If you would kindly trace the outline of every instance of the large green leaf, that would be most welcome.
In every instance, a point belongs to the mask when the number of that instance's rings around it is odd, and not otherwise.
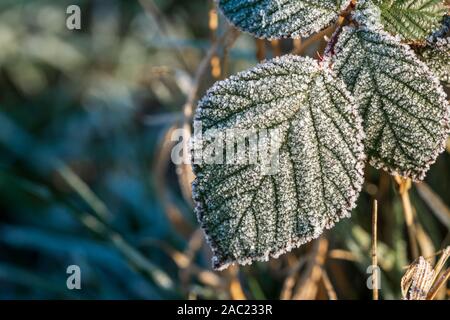
[[[443,0],[376,0],[373,2],[381,8],[381,20],[385,28],[385,30],[393,34],[399,34],[405,40],[413,41],[424,40],[434,31],[439,27],[444,16],[447,10]]]
[[[348,6],[351,0],[318,0],[314,1],[306,0],[218,0],[219,7],[232,24],[242,30],[250,33],[260,38],[268,38],[270,39],[288,37],[296,38],[305,37],[326,27],[338,18],[340,12]]]
[[[381,30],[375,31],[364,28],[345,27],[334,49],[333,68],[345,82],[357,101],[364,122],[366,151],[373,166],[417,180],[423,179],[430,165],[444,148],[449,126],[449,112],[446,96],[436,77],[432,75],[428,67],[418,59],[409,47],[398,42],[398,40]]]
[[[259,131],[278,130],[280,145],[276,170],[268,173],[263,170],[262,161],[265,155],[260,146],[271,142],[260,138],[257,162],[234,164],[208,164],[204,161],[193,166],[196,177],[193,187],[197,214],[214,252],[214,268],[222,269],[235,262],[243,264],[275,257],[317,237],[341,218],[348,216],[363,183],[363,166],[364,160],[361,121],[342,81],[335,79],[328,70],[319,66],[315,60],[288,55],[267,62],[214,85],[200,102],[196,115],[196,128],[200,122],[203,136],[208,136],[208,132],[226,133],[230,130],[242,129]],[[213,142],[195,135],[194,148],[206,151]],[[236,147],[229,142],[224,148]]]

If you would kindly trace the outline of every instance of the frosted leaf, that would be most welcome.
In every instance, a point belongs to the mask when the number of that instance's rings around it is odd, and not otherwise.
[[[345,27],[334,49],[335,55],[331,58],[335,72],[343,79],[354,96],[358,105],[366,135],[365,146],[371,164],[378,168],[382,168],[391,173],[395,173],[418,180],[423,179],[429,167],[435,160],[444,147],[449,128],[449,110],[445,94],[436,77],[432,75],[427,66],[419,60],[408,46],[400,43],[397,39],[382,31],[377,32],[362,28]]]
[[[417,52],[419,56],[428,66],[432,71],[440,80],[446,84],[450,84],[450,38],[441,39],[441,38],[434,43],[428,44],[426,47],[418,49]]]
[[[215,84],[200,101],[195,117],[196,122],[201,121],[203,134],[210,130],[225,132],[230,129],[275,130],[280,132],[280,144],[278,160],[278,170],[270,174],[263,174],[260,164],[208,164],[200,163],[193,166],[196,177],[193,186],[193,192],[197,215],[214,253],[213,266],[221,270],[234,263],[247,264],[255,260],[265,261],[272,257],[276,257],[317,237],[341,218],[349,216],[362,185],[364,160],[363,133],[360,118],[343,82],[334,78],[328,69],[323,69],[312,59],[288,55],[274,59]],[[201,147],[204,151],[209,145],[206,141]],[[194,145],[199,143],[197,136]]]
[[[447,10],[443,0],[374,0],[373,2],[381,8],[381,21],[387,31],[395,35],[400,35],[403,40],[411,41],[424,40],[434,31],[438,29]]]
[[[436,42],[438,39],[445,38],[448,34],[450,31],[450,16],[446,15],[443,19],[442,23],[438,29],[427,39],[427,42],[432,43]]]
[[[295,38],[306,37],[326,27],[338,18],[339,13],[349,5],[350,0],[318,0],[314,1],[306,0],[216,0],[219,7],[230,22],[238,28],[259,38],[275,39],[288,37]]]
[[[356,5],[355,9],[352,13],[352,18],[360,25],[373,30],[382,30],[383,26],[381,22],[381,11],[379,7],[373,4],[372,0],[360,0]]]

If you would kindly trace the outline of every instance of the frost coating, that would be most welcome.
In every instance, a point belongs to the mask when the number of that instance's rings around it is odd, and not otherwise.
[[[434,32],[427,40],[428,43],[433,43],[437,41],[438,39],[445,38],[448,33],[449,33],[450,29],[450,17],[449,15],[445,15],[447,16],[444,16],[442,23],[439,28],[439,29]]]
[[[366,137],[365,144],[370,163],[376,167],[417,180],[423,179],[429,167],[435,160],[444,147],[449,130],[449,109],[444,92],[438,81],[430,72],[427,66],[418,59],[409,47],[400,43],[397,39],[382,31],[375,32],[364,28],[345,27],[335,48],[336,55],[332,58],[333,68],[339,77],[343,79],[354,96],[359,107],[360,114],[363,118]]]
[[[213,264],[216,269],[223,269],[233,263],[248,264],[255,260],[265,261],[272,257],[276,257],[319,236],[325,228],[330,228],[341,218],[349,216],[363,183],[364,149],[362,142],[363,134],[361,123],[354,104],[342,82],[334,77],[328,69],[323,69],[312,59],[288,55],[274,59],[215,84],[200,102],[195,117],[197,121],[202,121],[202,130],[217,129],[221,131],[234,128],[278,128],[282,133],[282,143],[279,156],[279,171],[273,175],[262,175],[258,165],[194,165],[194,171],[197,177],[193,184],[193,194],[196,205],[196,213],[214,253]]]
[[[434,74],[438,76],[440,80],[448,85],[450,82],[450,38],[444,38],[446,39],[438,38],[435,43],[429,44],[424,48],[419,51],[419,56],[428,66],[432,70]]]
[[[338,18],[339,13],[349,5],[350,0],[318,0],[314,1],[306,0],[216,0],[220,9],[233,25],[242,30],[250,33],[257,37],[272,39],[288,37],[295,38],[306,37],[326,27]]]
[[[374,0],[373,2],[381,8],[381,20],[385,28],[385,30],[395,35],[400,35],[403,40],[408,40],[412,41],[425,39],[434,31],[438,29],[447,10],[443,0]]]
[[[381,11],[379,7],[373,4],[372,0],[362,0],[358,1],[354,11],[352,12],[352,16],[355,21],[360,25],[372,30],[383,30],[383,26],[381,22]]]

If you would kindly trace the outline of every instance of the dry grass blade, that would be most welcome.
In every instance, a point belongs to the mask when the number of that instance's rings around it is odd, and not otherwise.
[[[420,224],[416,224],[415,229],[416,227],[416,235],[418,244],[421,252],[424,257],[430,257],[430,259],[426,259],[431,263],[434,264],[435,260],[435,252],[436,250],[434,246],[433,242],[422,226]]]
[[[419,256],[419,252],[416,235],[416,230],[414,220],[414,214],[411,203],[409,195],[409,190],[411,187],[411,179],[404,179],[399,176],[395,176],[394,178],[398,185],[398,190],[401,198],[406,225],[411,249],[411,252],[413,259],[417,259]]]
[[[327,255],[328,251],[328,240],[322,237],[316,240],[314,244],[315,246],[314,250],[315,254],[311,256],[309,260],[305,271],[302,275],[298,282],[296,293],[294,294],[293,299],[298,300],[311,300],[316,298],[319,286],[320,281],[322,277],[322,269],[324,265]]]
[[[328,257],[332,259],[340,260],[344,260],[354,262],[359,262],[359,260],[352,252],[340,249],[334,249],[330,251]]]
[[[422,257],[419,257],[418,261],[411,266],[408,270],[404,276],[401,281],[401,287],[404,300],[425,300],[429,291],[431,288],[433,283],[432,280],[434,277],[434,272],[431,264]]]
[[[298,271],[304,266],[307,261],[306,257],[301,257],[303,258],[298,259],[295,264],[291,267],[285,280],[284,279],[283,287],[281,291],[280,298],[282,300],[287,300],[291,299],[298,275]]]
[[[427,184],[422,182],[415,184],[418,193],[438,219],[442,224],[446,226],[449,231],[450,229],[450,210],[447,206],[442,200]]]
[[[173,248],[173,247],[162,241],[151,239],[142,244],[156,246],[157,247],[167,254],[179,268],[181,285],[187,293],[188,292],[190,281],[192,275],[197,277],[200,283],[213,288],[225,288],[225,281],[214,272],[201,268],[192,261],[191,251],[189,248],[184,252],[179,251]],[[197,232],[192,236],[196,237]]]
[[[337,300],[337,295],[335,290],[331,282],[325,269],[323,267],[322,272],[322,280],[328,296],[330,300]]]
[[[229,268],[230,282],[229,290],[231,299],[234,300],[245,300],[247,299],[245,294],[243,290],[238,276],[239,268],[235,266]]]
[[[372,264],[373,276],[372,281],[373,279],[372,288],[373,288],[372,293],[373,300],[378,300],[378,289],[379,291],[378,284],[379,279],[378,281],[379,274],[378,270],[377,247],[377,231],[378,209],[378,205],[376,200],[375,199],[373,203],[372,222]]]
[[[435,276],[433,280],[433,282],[435,281],[438,276],[438,275],[444,267],[446,263],[450,256],[450,246],[446,248],[443,251],[439,260],[435,266],[434,273],[435,271]]]
[[[446,262],[450,256],[450,246],[443,250],[440,258],[433,270],[432,266],[424,257],[420,256],[417,261],[410,265],[401,281],[401,287],[403,298],[407,300],[432,300],[443,286],[446,284],[450,276],[450,269],[448,269],[440,275],[442,270],[444,267]]]
[[[444,287],[450,278],[450,268],[448,268],[438,279],[435,283],[430,291],[427,296],[427,300],[433,300],[441,289],[444,288]]]

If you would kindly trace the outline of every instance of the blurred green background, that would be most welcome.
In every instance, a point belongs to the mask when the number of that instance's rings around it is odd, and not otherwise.
[[[375,197],[379,204],[379,260],[382,271],[381,297],[387,299],[400,298],[400,278],[414,257],[414,250],[405,225],[401,200],[394,181],[386,174],[367,167],[367,181],[351,219],[344,221],[320,239],[276,260],[221,272],[211,271],[210,251],[197,224],[189,197],[180,182],[180,170],[170,160],[170,132],[181,125],[184,105],[194,84],[195,73],[212,42],[229,28],[221,16],[216,30],[211,32],[212,2],[205,0],[141,0],[44,1],[0,0],[0,299],[112,299],[317,298],[328,299],[333,293],[340,299],[369,299],[372,293],[366,286],[370,261],[371,206]],[[450,155],[447,147],[429,173],[425,185],[410,192],[415,214],[415,242],[420,254],[428,256],[450,244],[450,198]],[[221,77],[255,65],[262,56],[266,58],[289,50],[296,45],[287,41],[276,44],[258,41],[242,33],[230,48],[219,48],[217,54],[222,66]],[[81,7],[81,30],[67,30],[66,25],[66,7],[75,3]],[[66,268],[73,264],[81,266],[82,290],[68,290]],[[215,81],[209,69],[201,83],[200,94]],[[306,50],[306,54],[315,55],[314,48]],[[445,289],[439,297],[446,298]]]

